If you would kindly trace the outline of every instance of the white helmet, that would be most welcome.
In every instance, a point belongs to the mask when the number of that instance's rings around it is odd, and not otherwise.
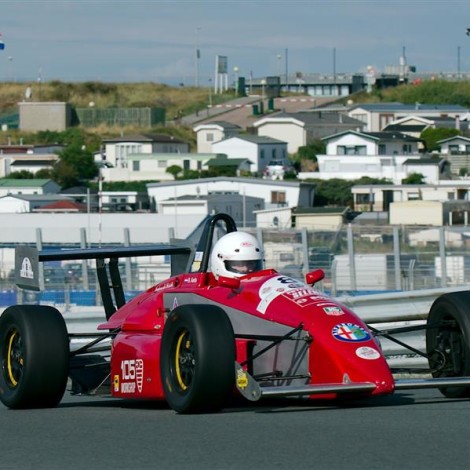
[[[230,232],[219,239],[212,250],[211,257],[211,269],[216,279],[220,276],[229,277],[239,277],[262,269],[262,252],[257,239],[253,236],[245,232]]]

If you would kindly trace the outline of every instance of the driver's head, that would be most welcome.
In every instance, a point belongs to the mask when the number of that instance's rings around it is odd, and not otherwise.
[[[256,238],[245,232],[232,232],[225,235],[219,239],[212,250],[211,259],[211,269],[216,279],[220,276],[229,277],[239,277],[262,269],[262,251]]]

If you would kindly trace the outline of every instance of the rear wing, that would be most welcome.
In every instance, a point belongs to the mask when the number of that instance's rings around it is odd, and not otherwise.
[[[39,251],[33,247],[20,245],[15,248],[15,284],[22,289],[40,291],[39,263],[47,261],[70,260],[83,260],[92,259],[96,260],[97,274],[101,295],[107,318],[111,316],[117,308],[122,307],[126,302],[118,265],[119,258],[160,255],[171,255],[171,276],[189,271],[194,255],[194,247],[188,243],[186,244],[167,244],[147,245],[132,247],[112,247],[106,248],[72,249]],[[114,295],[114,302],[112,297],[111,288]],[[109,279],[106,268],[107,266],[109,271]]]

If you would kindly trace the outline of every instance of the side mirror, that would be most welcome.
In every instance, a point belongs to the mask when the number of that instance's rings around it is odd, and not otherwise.
[[[306,276],[306,280],[307,284],[311,284],[312,286],[316,283],[324,279],[325,275],[324,271],[321,269],[317,269],[308,273]]]
[[[240,286],[240,279],[236,277],[235,278],[231,278],[222,276],[219,276],[217,283],[218,285],[222,287],[226,287],[234,290],[238,289]]]

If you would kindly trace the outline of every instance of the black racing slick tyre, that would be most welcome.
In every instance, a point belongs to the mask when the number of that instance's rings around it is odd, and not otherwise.
[[[63,396],[67,383],[69,364],[69,343],[66,325],[61,313],[55,308],[48,306],[26,305],[15,305],[7,308],[0,317],[0,401],[9,408],[44,408],[57,406]]]
[[[196,413],[221,411],[234,389],[235,368],[235,345],[233,329],[230,320],[224,311],[217,306],[197,305],[184,305],[174,309],[169,316],[165,324],[161,347],[161,377],[166,400],[170,407],[178,413]]]
[[[432,306],[427,320],[426,339],[426,348],[429,364],[433,377],[455,377],[470,376],[470,291],[461,291],[442,295],[435,300]],[[449,386],[440,388],[440,393],[449,398],[457,398],[470,397],[470,387]]]

